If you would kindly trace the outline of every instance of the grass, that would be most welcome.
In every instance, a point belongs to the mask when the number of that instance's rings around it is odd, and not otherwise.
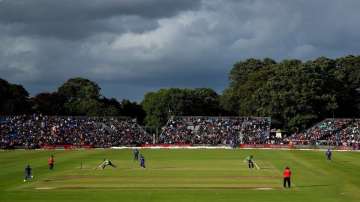
[[[105,150],[43,151],[0,151],[0,202],[30,201],[87,201],[169,201],[173,202],[184,201],[276,201],[309,202],[314,201],[339,202],[343,201],[350,202],[360,201],[360,153],[352,152],[334,152],[332,161],[325,160],[324,152],[314,151],[249,150],[153,150],[149,149],[141,150],[146,159],[146,169],[139,168],[138,162],[132,160],[132,150]],[[293,173],[292,181],[294,186],[290,189],[283,189],[281,174],[285,166],[290,166]],[[111,159],[118,167],[115,169],[93,170],[105,158]],[[244,160],[246,156],[250,154],[254,155],[256,161],[261,170],[249,170]],[[33,169],[34,181],[23,183],[24,168],[29,162]],[[47,169],[47,159],[51,154],[55,155],[56,161],[55,170],[51,171]],[[260,190],[264,188],[271,190]]]

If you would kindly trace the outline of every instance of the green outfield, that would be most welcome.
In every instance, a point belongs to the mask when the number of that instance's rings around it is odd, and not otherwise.
[[[324,152],[316,151],[247,150],[156,150],[146,149],[141,151],[146,159],[146,169],[141,169],[136,161],[132,161],[132,150],[88,150],[66,151],[0,151],[0,202],[15,201],[39,202],[44,201],[140,201],[169,201],[173,202],[184,201],[271,201],[308,202],[315,201],[338,202],[342,201],[351,202],[360,201],[360,153],[352,152],[333,152],[333,161],[326,161]],[[293,173],[293,186],[290,190],[282,188],[282,172],[285,166],[290,166]],[[93,170],[105,158],[111,159],[118,167],[115,169]],[[33,169],[34,180],[30,182],[23,182],[24,168],[29,162]],[[246,156],[253,154],[260,169],[249,170],[244,160]],[[55,170],[49,171],[47,167],[47,159],[51,154],[55,154],[56,162]]]

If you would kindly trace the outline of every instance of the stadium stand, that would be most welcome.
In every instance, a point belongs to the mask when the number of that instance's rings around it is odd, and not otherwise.
[[[129,146],[158,144],[170,146],[173,145],[185,145],[189,146],[196,145],[226,145],[248,147],[253,147],[255,144],[262,147],[281,145],[317,146],[338,146],[359,149],[360,141],[360,119],[326,119],[302,133],[299,133],[288,136],[276,137],[270,132],[271,119],[267,117],[221,117],[189,116],[177,116],[171,117],[163,128],[161,134],[157,137],[147,133],[144,129],[133,120],[123,117],[93,117],[49,116],[38,114],[31,115],[7,116],[0,117],[0,149],[22,148],[35,149],[33,148],[74,147],[99,147],[103,148],[121,146]]]
[[[70,145],[77,146],[106,147],[125,145],[138,145],[150,142],[152,139],[134,120],[118,117],[73,117],[47,116],[36,114],[32,115],[10,116],[0,118],[0,148],[38,148],[50,145]]]
[[[303,133],[294,134],[291,138],[291,141],[296,144],[300,144],[305,145],[309,144],[312,145],[320,145],[343,146],[357,146],[360,142],[360,119],[329,119],[324,120],[321,122],[315,125]]]
[[[270,129],[271,119],[266,117],[205,117],[183,116],[176,117],[170,117],[159,138],[159,143],[166,144],[200,144],[213,145],[230,144],[230,145],[239,143],[254,144],[256,143],[263,144],[268,142],[270,137]]]

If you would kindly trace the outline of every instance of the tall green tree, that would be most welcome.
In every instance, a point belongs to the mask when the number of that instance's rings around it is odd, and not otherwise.
[[[41,113],[47,115],[62,115],[66,114],[64,106],[66,99],[64,96],[62,96],[55,92],[56,93],[41,93],[32,98],[31,99],[33,106],[32,108],[34,112],[39,113]]]
[[[333,62],[335,62],[334,67],[330,72],[336,79],[342,82],[342,87],[339,91],[339,96],[341,99],[339,104],[339,108],[336,111],[339,117],[358,117],[360,113],[360,56],[349,55],[344,57],[338,58]]]
[[[142,105],[139,104],[135,102],[132,102],[126,99],[124,99],[119,103],[120,105],[120,114],[123,116],[131,117],[132,118],[136,118],[138,123],[143,124],[145,119],[146,113],[143,109]]]
[[[247,93],[248,94],[252,92],[252,89],[246,89],[250,91],[238,90],[244,87],[243,86],[248,80],[250,75],[259,71],[269,66],[276,64],[274,60],[267,58],[260,60],[251,58],[244,61],[239,62],[235,63],[233,67],[230,72],[229,77],[230,82],[228,88],[224,90],[223,94],[220,99],[220,101],[222,108],[231,114],[238,114],[240,109],[239,100],[240,97],[248,97]],[[271,75],[261,75],[266,77]],[[251,87],[256,89],[256,86]],[[253,85],[258,85],[257,83]],[[263,79],[265,78],[260,78]]]
[[[349,56],[335,60],[323,57],[317,58],[316,60],[304,62],[297,60],[285,60],[279,63],[275,63],[272,59],[260,60],[250,59],[243,62],[236,63],[230,73],[230,83],[228,88],[224,92],[221,98],[221,105],[226,109],[235,112],[239,115],[244,116],[271,116],[274,122],[279,127],[290,130],[303,129],[326,117],[339,116],[346,117],[360,113],[356,106],[358,106],[359,87],[360,67],[359,57]]]
[[[115,99],[108,99],[101,96],[100,92],[101,88],[94,82],[84,78],[71,78],[58,88],[58,94],[66,99],[64,106],[67,115],[77,115],[100,116],[116,116],[120,115],[118,105],[119,105]]]
[[[145,123],[149,127],[154,129],[159,128],[165,124],[168,119],[171,115],[186,116],[190,115],[193,116],[218,116],[221,112],[219,101],[219,96],[216,92],[211,89],[205,88],[191,89],[187,89],[171,88],[169,89],[162,89],[156,92],[151,92],[146,94],[142,103],[142,105],[146,113]]]
[[[31,106],[29,98],[29,94],[22,85],[12,84],[0,78],[0,114],[5,115],[16,114],[20,114],[27,113],[31,112]]]
[[[69,100],[84,99],[99,99],[100,96],[100,92],[101,88],[94,82],[87,79],[78,77],[79,78],[72,78],[68,80],[62,85],[58,88],[58,94],[65,97]]]

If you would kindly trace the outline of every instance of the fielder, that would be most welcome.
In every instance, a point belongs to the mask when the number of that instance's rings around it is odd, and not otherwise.
[[[115,166],[110,160],[106,159],[104,159],[102,163],[97,166],[96,169],[99,168],[103,169],[102,170],[106,168],[108,166],[112,166],[110,167],[116,168],[116,164]]]
[[[53,170],[55,162],[54,156],[52,155],[51,155],[48,160],[48,162],[49,170]]]
[[[325,154],[327,158],[327,160],[331,160],[332,154],[332,150],[331,152],[330,147],[326,152]]]
[[[25,183],[28,179],[29,180],[33,179],[32,172],[32,170],[30,166],[31,165],[27,165],[25,168],[25,176],[24,181]]]
[[[134,160],[138,161],[139,159],[139,150],[135,148],[133,151],[134,159]]]
[[[143,155],[140,155],[140,167],[145,168],[145,159]]]

